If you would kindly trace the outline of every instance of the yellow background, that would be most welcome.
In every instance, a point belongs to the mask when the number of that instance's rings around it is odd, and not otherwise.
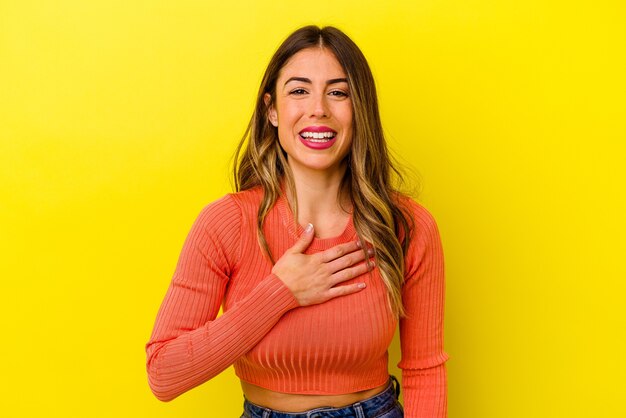
[[[236,417],[241,411],[242,395],[232,370],[167,404],[152,396],[146,381],[143,350],[187,232],[202,206],[230,191],[228,162],[249,118],[262,72],[275,48],[289,32],[304,24],[334,24],[348,33],[368,56],[378,84],[384,125],[395,154],[417,172],[423,186],[420,199],[437,218],[445,247],[447,267],[446,332],[450,417],[625,417],[625,239],[626,13],[624,1],[344,1],[293,2],[257,1],[16,1],[0,0],[0,273],[1,281],[0,414],[5,417]],[[392,358],[400,356],[394,344]]]

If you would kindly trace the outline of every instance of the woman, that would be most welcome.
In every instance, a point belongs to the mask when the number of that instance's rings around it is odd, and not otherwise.
[[[387,373],[387,349],[400,320],[405,417],[443,417],[447,415],[446,355],[443,349],[443,309],[444,287],[442,250],[436,224],[426,210],[392,188],[390,176],[394,169],[389,160],[380,122],[374,80],[361,50],[344,34],[335,28],[309,26],[297,30],[284,41],[271,60],[259,89],[254,115],[238,149],[235,176],[237,191],[205,207],[191,229],[146,349],[149,381],[154,394],[165,402],[206,381],[233,364],[244,389],[244,417],[354,416],[358,417],[402,417],[397,381]],[[223,302],[224,314],[216,317]]]

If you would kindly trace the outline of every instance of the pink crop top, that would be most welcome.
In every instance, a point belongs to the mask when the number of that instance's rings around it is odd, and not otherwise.
[[[259,247],[256,232],[256,218],[263,189],[253,189],[228,195],[206,206],[196,220],[185,242],[172,280],[157,317],[151,338],[146,345],[148,377],[151,389],[159,399],[167,401],[208,380],[233,364],[238,377],[247,382],[278,392],[305,394],[337,394],[357,392],[384,384],[388,379],[387,349],[392,339],[397,322],[387,306],[386,291],[377,269],[352,280],[365,282],[368,286],[362,291],[317,305],[300,307],[292,294],[279,278],[271,273],[272,266]],[[447,413],[447,379],[445,365],[448,356],[443,349],[444,284],[442,249],[437,228],[432,217],[422,206],[403,196],[403,202],[410,208],[415,224],[410,247],[405,259],[405,282],[402,296],[408,316],[400,320],[402,357],[400,364],[406,417],[445,417]],[[285,198],[281,196],[266,218],[264,232],[273,256],[277,259],[294,244],[302,232],[302,227],[295,222]],[[315,239],[306,252],[314,253],[357,238],[351,218],[343,233],[335,238]],[[217,316],[222,303],[224,314]]]

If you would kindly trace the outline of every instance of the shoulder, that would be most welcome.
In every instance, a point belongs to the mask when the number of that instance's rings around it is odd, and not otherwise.
[[[436,220],[429,210],[409,196],[398,192],[396,192],[394,198],[397,205],[409,219],[407,219],[411,229],[410,240],[420,239],[436,236],[437,238],[439,234]]]
[[[249,192],[229,193],[209,203],[202,208],[193,225],[187,239],[189,248],[194,248],[201,252],[206,259],[224,266],[225,271],[230,271],[241,261],[241,249],[245,227],[250,221],[245,212],[245,202],[249,200]]]
[[[233,200],[241,209],[245,214],[253,210],[255,214],[262,200],[264,192],[262,186],[257,186],[253,188],[226,195],[233,199]]]
[[[193,230],[198,234],[202,234],[205,240],[209,238],[214,241],[221,241],[228,240],[235,235],[241,237],[241,233],[248,230],[255,224],[259,207],[263,194],[263,189],[259,187],[243,191],[233,193],[229,193],[203,207],[194,223]]]
[[[233,199],[231,194],[226,194],[220,198],[205,205],[200,212],[197,221],[201,221],[204,223],[210,223],[217,218],[228,218],[239,215],[240,210],[235,200]]]
[[[249,207],[254,206],[258,207],[263,194],[262,189],[258,188],[233,193],[229,193],[214,201],[206,205],[201,211],[197,220],[210,224],[212,220],[218,220],[222,222],[242,217],[249,211]]]
[[[405,256],[405,275],[406,283],[414,283],[415,279],[409,279],[421,276],[424,277],[430,277],[430,280],[438,280],[443,278],[443,251],[442,244],[438,227],[434,217],[425,207],[411,198],[405,195],[399,195],[398,202],[406,216],[410,216],[409,223],[411,232],[409,238],[409,246]]]

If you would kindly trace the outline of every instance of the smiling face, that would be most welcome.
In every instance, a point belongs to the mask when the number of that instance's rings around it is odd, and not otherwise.
[[[352,123],[353,115],[349,89],[345,72],[332,52],[322,47],[312,47],[300,51],[291,57],[280,71],[275,88],[275,101],[268,107],[268,118],[273,126],[278,127],[278,137],[294,175],[304,174],[312,171],[322,171],[330,175],[342,176],[345,171],[345,157],[349,153],[352,141]],[[271,98],[268,93],[265,98],[267,104]]]

